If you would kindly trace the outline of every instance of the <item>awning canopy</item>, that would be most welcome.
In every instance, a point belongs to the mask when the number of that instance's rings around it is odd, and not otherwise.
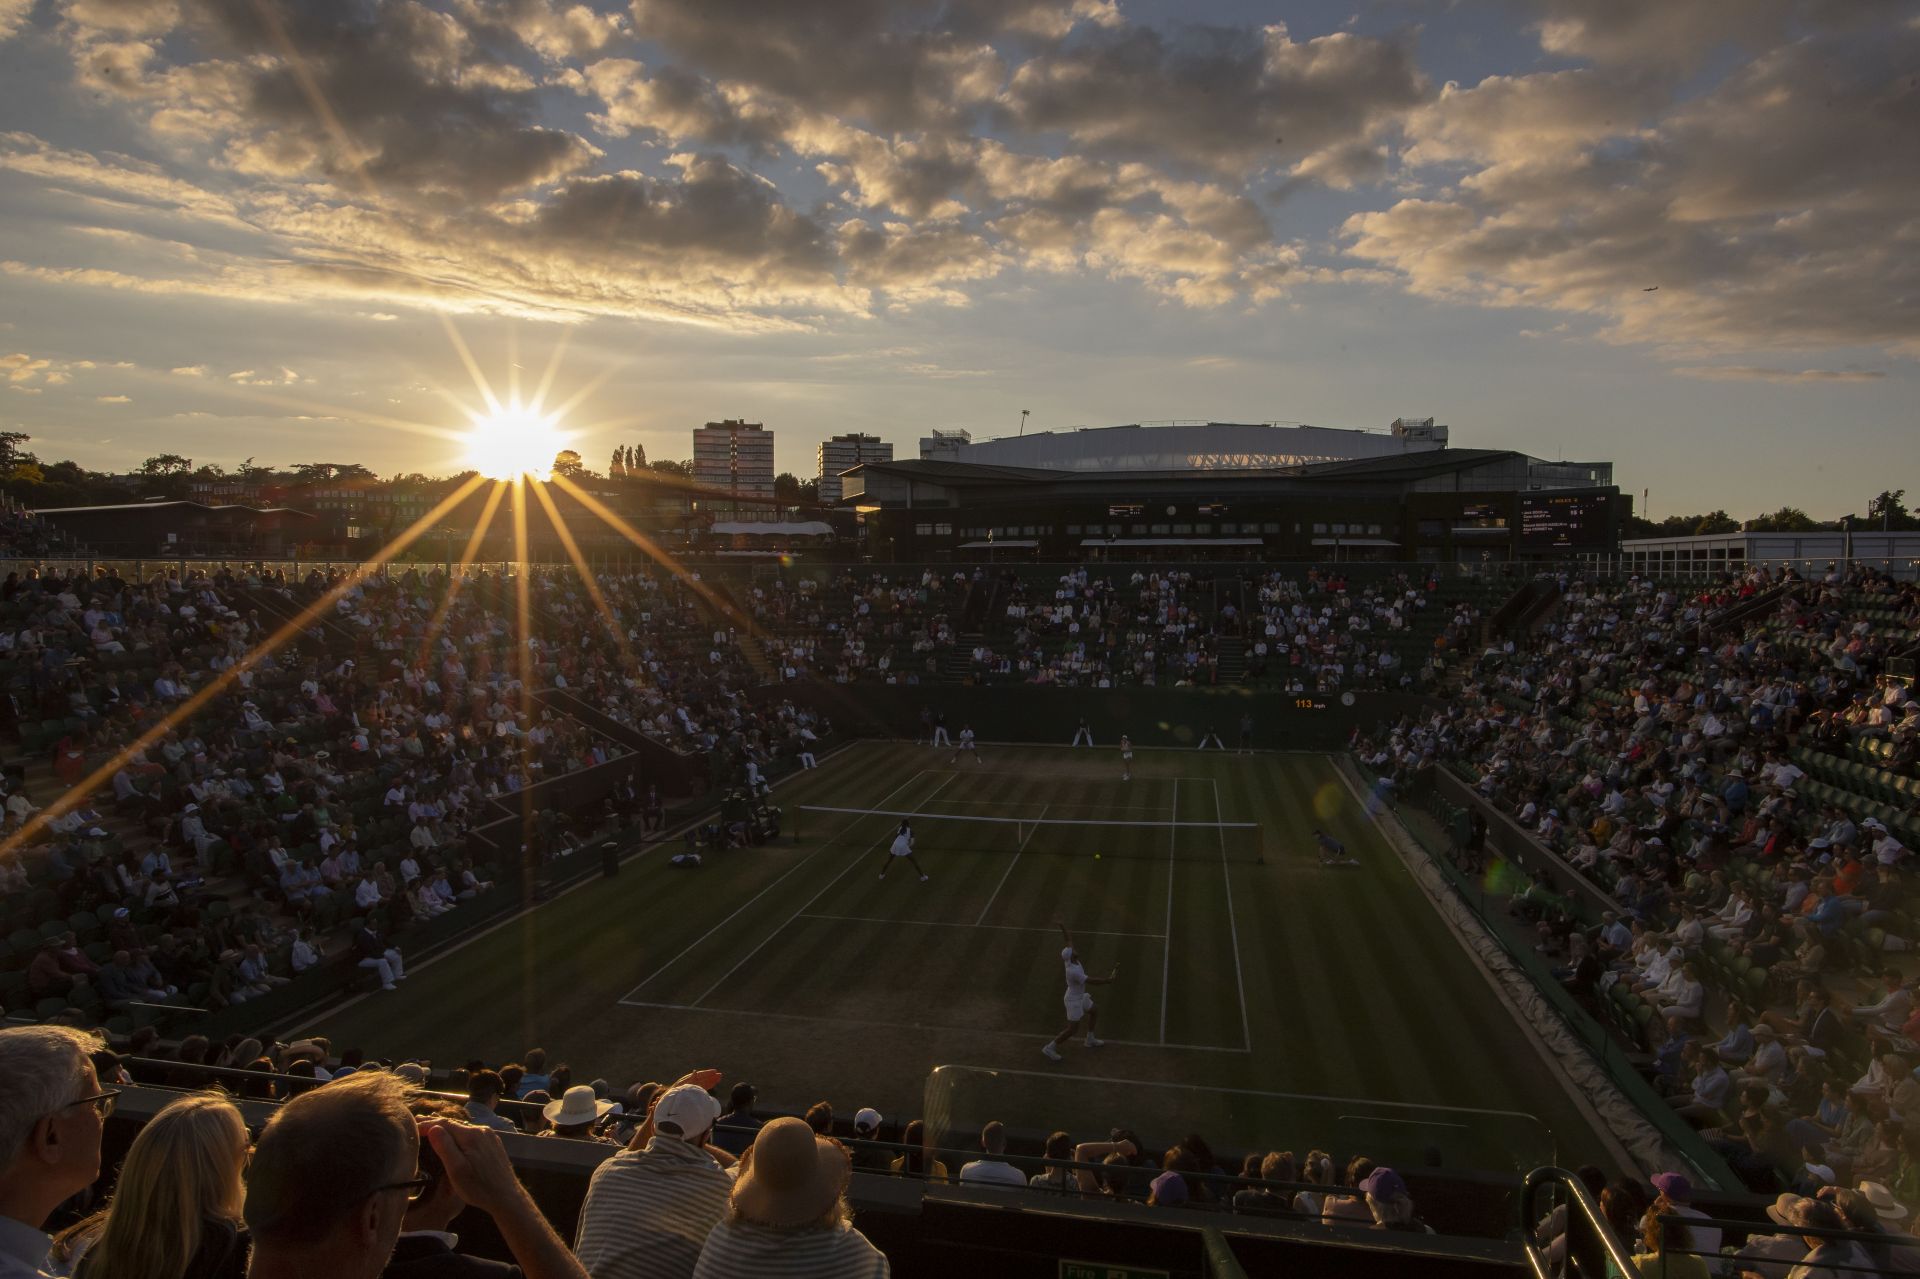
[[[832,526],[823,521],[716,521],[709,530],[715,535],[816,536],[832,536]]]
[[[1264,546],[1262,538],[1222,537],[1147,537],[1143,538],[1084,538],[1080,544],[1084,547],[1204,546]]]
[[[1004,549],[1037,548],[1040,543],[1036,540],[998,540],[994,541],[972,541],[960,544],[957,549]]]
[[[1397,547],[1399,543],[1394,539],[1375,537],[1317,537],[1310,540],[1312,545],[1325,546]]]

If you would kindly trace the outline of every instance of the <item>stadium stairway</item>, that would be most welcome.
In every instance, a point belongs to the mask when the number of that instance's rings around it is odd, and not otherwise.
[[[985,643],[984,635],[978,630],[957,633],[954,644],[947,648],[942,658],[942,678],[955,682],[964,681],[972,672],[972,655],[975,649]]]
[[[1247,674],[1245,638],[1237,635],[1222,635],[1217,640],[1217,682],[1221,684],[1238,683],[1244,680]]]

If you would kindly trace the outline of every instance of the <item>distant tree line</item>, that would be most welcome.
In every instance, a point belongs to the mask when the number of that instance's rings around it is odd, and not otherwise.
[[[1669,516],[1657,522],[1633,515],[1623,523],[1623,538],[1669,537],[1747,532],[1798,532],[1837,531],[1849,524],[1854,531],[1920,531],[1920,519],[1904,505],[1904,489],[1883,491],[1869,502],[1865,514],[1851,514],[1835,520],[1818,521],[1800,508],[1788,506],[1741,522],[1722,509],[1703,514]]]
[[[297,499],[298,492],[324,484],[375,483],[424,492],[445,491],[474,474],[467,470],[443,477],[405,471],[383,479],[359,463],[314,461],[279,467],[258,464],[252,456],[230,468],[173,453],[160,453],[142,460],[131,472],[116,474],[92,470],[72,460],[44,461],[28,448],[32,435],[18,431],[0,431],[0,490],[29,507],[57,507],[190,498],[196,484],[230,482],[284,492]],[[615,447],[605,475],[590,470],[577,450],[560,450],[554,461],[554,472],[577,482],[668,477],[692,481],[692,460],[648,459],[641,444]],[[776,495],[795,504],[817,501],[817,483],[784,473],[776,477]]]

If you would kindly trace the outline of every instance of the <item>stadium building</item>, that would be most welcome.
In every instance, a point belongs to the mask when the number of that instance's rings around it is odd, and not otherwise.
[[[975,443],[944,432],[922,442],[921,459],[863,463],[843,476],[843,501],[860,515],[867,554],[876,561],[911,562],[978,558],[1336,560],[1468,562],[1613,554],[1628,503],[1613,483],[1611,463],[1547,461],[1509,450],[1446,448],[1447,427],[1401,419],[1388,433],[1226,424],[1118,428],[1038,435]]]

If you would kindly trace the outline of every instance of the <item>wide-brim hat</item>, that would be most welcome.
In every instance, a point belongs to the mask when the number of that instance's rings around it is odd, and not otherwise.
[[[1858,1182],[1857,1190],[1873,1208],[1877,1216],[1883,1221],[1904,1219],[1908,1214],[1908,1208],[1899,1202],[1888,1187],[1881,1183],[1869,1181]]]
[[[1774,1202],[1765,1209],[1766,1216],[1777,1225],[1792,1227],[1796,1224],[1791,1218],[1793,1210],[1805,1197],[1791,1192],[1786,1192],[1779,1195]]]
[[[547,1120],[557,1126],[568,1126],[594,1122],[613,1110],[613,1103],[598,1100],[591,1086],[583,1084],[569,1087],[560,1100],[550,1102],[543,1107],[542,1113]]]
[[[731,1199],[741,1216],[750,1221],[777,1228],[792,1228],[812,1223],[825,1215],[843,1191],[850,1176],[850,1160],[845,1151],[829,1139],[818,1137],[802,1119],[784,1116],[761,1127],[752,1145],[750,1159],[736,1180]]]

